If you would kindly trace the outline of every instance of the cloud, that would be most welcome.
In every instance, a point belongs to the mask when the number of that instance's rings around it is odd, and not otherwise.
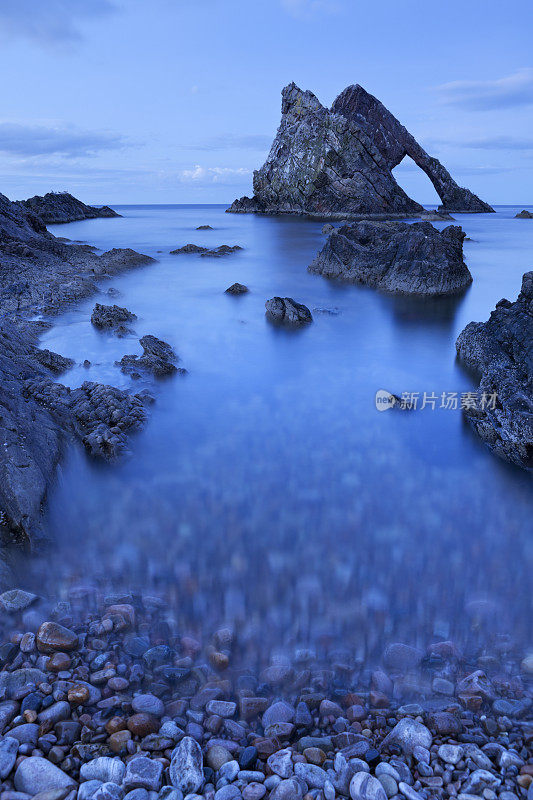
[[[196,164],[193,168],[182,170],[178,176],[181,182],[196,184],[202,183],[207,184],[212,184],[231,185],[240,184],[244,178],[248,178],[251,174],[250,169],[240,168],[216,167],[204,167]]]
[[[284,9],[293,16],[300,18],[304,17],[308,17],[316,13],[335,13],[339,11],[339,3],[334,0],[281,0],[281,4]]]
[[[0,35],[6,38],[19,37],[28,38],[46,44],[75,41],[81,39],[80,25],[84,20],[110,13],[117,8],[112,0],[0,0]]]
[[[182,145],[181,149],[205,151],[230,150],[246,150],[263,151],[269,149],[272,141],[272,137],[260,134],[241,135],[229,134],[221,134],[208,140],[196,144],[186,145]]]
[[[438,140],[433,140],[433,144],[438,145],[467,148],[471,149],[494,150],[505,150],[526,151],[533,150],[533,138],[515,138],[511,136],[502,135],[498,136],[462,141]]]
[[[485,110],[511,108],[533,104],[533,68],[523,68],[509,76],[491,81],[456,81],[436,87],[444,103],[469,110]]]
[[[72,127],[54,127],[42,125],[27,125],[18,123],[2,122],[0,126],[0,152],[7,153],[20,158],[26,158],[34,156],[61,156],[65,158],[90,157],[101,151],[119,149],[126,146],[126,142],[122,136],[110,133],[85,131]]]

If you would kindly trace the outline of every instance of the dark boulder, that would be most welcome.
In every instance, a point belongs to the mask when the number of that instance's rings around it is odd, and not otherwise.
[[[505,299],[499,301],[486,322],[470,322],[457,338],[456,347],[459,359],[480,377],[479,390],[463,410],[465,416],[480,436],[498,456],[524,468],[533,469],[533,272],[524,273],[520,294],[514,304]]]
[[[107,305],[96,303],[91,316],[91,321],[94,326],[102,330],[113,330],[121,332],[124,330],[124,323],[133,321],[137,318],[136,315],[125,308],[117,305]]]
[[[249,291],[248,287],[240,283],[236,282],[226,289],[225,292],[226,294],[237,295],[248,293]]]
[[[75,363],[73,359],[61,355],[47,349],[40,349],[36,348],[34,354],[36,359],[40,364],[48,369],[55,374],[60,374],[71,368]]]
[[[517,219],[533,219],[533,212],[524,209],[520,212],[515,215],[516,220]]]
[[[440,232],[428,222],[407,223],[366,221],[343,226],[330,234],[324,246],[309,267],[310,272],[352,283],[361,283],[390,292],[428,296],[446,295],[462,292],[473,280],[463,260],[462,244],[465,234],[459,226],[449,226]]]
[[[167,343],[152,335],[145,335],[139,340],[143,350],[142,356],[134,355],[126,355],[118,362],[123,373],[134,375],[140,372],[147,372],[152,374],[156,377],[163,377],[171,375],[179,371],[184,374],[185,370],[176,368],[176,362],[179,360],[172,347]]]
[[[272,322],[281,325],[292,327],[305,325],[313,321],[312,315],[309,309],[304,305],[297,302],[291,298],[274,297],[265,303],[266,313],[267,318]]]

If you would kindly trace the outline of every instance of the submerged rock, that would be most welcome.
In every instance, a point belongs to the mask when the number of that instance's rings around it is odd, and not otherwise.
[[[533,212],[524,209],[520,212],[515,215],[515,218],[520,219],[533,219]]]
[[[361,283],[390,292],[417,295],[446,295],[461,292],[472,282],[472,277],[463,259],[463,245],[464,233],[459,226],[449,226],[440,232],[428,222],[406,223],[392,222],[365,221],[343,226],[330,234],[326,243],[308,268],[310,272],[352,283]]]
[[[133,374],[139,371],[148,372],[157,377],[163,377],[176,373],[178,370],[175,363],[179,360],[172,347],[167,343],[152,335],[145,335],[139,340],[143,350],[143,355],[125,355],[118,363],[121,367],[122,372],[129,374]]]
[[[41,196],[35,196],[19,203],[23,207],[34,214],[45,224],[69,223],[75,221],[98,218],[120,217],[122,216],[107,206],[98,207],[87,205],[67,192],[51,192]]]
[[[457,338],[456,347],[459,359],[480,376],[479,390],[462,410],[465,416],[480,436],[498,456],[524,468],[533,468],[533,271],[524,274],[520,293],[514,304],[506,299],[500,300],[486,322],[470,322]]]
[[[35,353],[35,357],[38,362],[55,374],[61,374],[73,366],[75,362],[72,358],[66,357],[63,356],[47,349],[40,349],[36,348]]]
[[[358,85],[347,87],[328,110],[313,94],[291,83],[283,89],[281,122],[265,164],[253,174],[253,198],[244,197],[234,202],[228,212],[286,213],[303,214],[340,219],[364,215],[415,216],[424,212],[423,207],[409,197],[396,182],[391,170],[408,154],[426,173],[440,196],[445,210],[466,211],[490,211],[494,210],[469,191],[458,186],[438,160],[429,156],[390,112],[375,98]]]
[[[193,244],[188,244],[169,252],[172,254],[197,254],[208,257],[219,257],[233,253],[242,249],[242,247],[238,245],[228,246],[230,245],[221,245],[216,248],[209,248]]]
[[[310,311],[305,305],[298,303],[291,298],[274,297],[265,303],[266,315],[269,320],[277,324],[289,326],[299,326],[307,324],[313,321],[312,315]]]
[[[212,226],[205,224],[206,225],[201,225],[196,228],[196,230],[213,230]]]
[[[238,295],[250,292],[249,291],[248,287],[240,283],[236,282],[226,289],[225,292],[227,294]]]

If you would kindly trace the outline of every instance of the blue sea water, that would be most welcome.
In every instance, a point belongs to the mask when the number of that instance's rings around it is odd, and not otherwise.
[[[495,215],[454,215],[472,241],[465,241],[465,259],[475,280],[464,296],[452,299],[414,300],[387,295],[368,288],[334,284],[306,270],[324,240],[321,223],[299,219],[225,214],[222,206],[117,206],[123,217],[51,226],[52,232],[102,248],[131,247],[158,260],[100,285],[103,294],[58,317],[41,345],[75,359],[77,365],[60,379],[72,387],[90,379],[134,390],[149,387],[157,397],[144,430],[131,439],[131,455],[113,467],[90,461],[80,447],[71,447],[49,498],[46,523],[52,540],[26,573],[28,583],[49,580],[59,593],[73,581],[92,580],[110,589],[134,584],[174,595],[174,612],[184,630],[199,630],[229,621],[264,637],[257,660],[294,643],[315,644],[326,635],[370,660],[377,658],[386,640],[426,644],[435,636],[456,638],[462,645],[501,637],[524,648],[531,633],[531,477],[493,456],[463,421],[460,409],[440,409],[442,393],[468,393],[477,383],[455,360],[455,339],[470,320],[485,320],[499,299],[517,297],[523,273],[533,267],[533,221],[513,219],[518,207],[498,207]],[[188,374],[161,381],[132,381],[114,363],[126,353],[140,353],[138,338],[149,332],[172,344]],[[264,301],[275,295],[292,297],[312,309],[314,324],[296,332],[275,329],[264,317]],[[89,317],[96,300],[125,306],[136,314],[135,334],[121,339],[92,328]],[[436,397],[436,402],[412,412],[377,412],[374,398],[378,389]],[[244,250],[219,260],[168,252],[188,242],[209,246],[240,244]],[[236,298],[223,293],[235,280],[248,285],[250,293]],[[105,299],[110,285],[120,291],[118,299]],[[204,223],[214,230],[196,231]]]

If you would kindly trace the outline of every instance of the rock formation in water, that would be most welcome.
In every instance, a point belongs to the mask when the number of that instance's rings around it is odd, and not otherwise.
[[[335,101],[331,109],[324,108],[312,92],[302,90],[292,83],[282,91],[282,119],[266,162],[253,176],[254,196],[237,199],[227,211],[233,212],[290,213],[342,219],[372,215],[391,217],[415,216],[424,213],[423,207],[408,196],[395,180],[392,170],[407,154],[427,173],[441,198],[444,210],[474,212],[494,210],[469,191],[458,186],[438,160],[429,156],[409,133],[379,101],[359,86],[348,87]]]
[[[516,220],[517,219],[533,219],[533,213],[525,209],[515,215]]]
[[[170,251],[170,254],[198,254],[204,257],[220,257],[231,254],[243,249],[240,245],[221,245],[215,248],[210,248],[189,243],[179,248]]]
[[[97,291],[96,280],[154,260],[131,250],[112,250],[99,256],[84,246],[63,243],[47,231],[41,219],[21,205],[0,194],[0,440],[3,445],[0,449],[0,532],[26,537],[38,528],[41,508],[66,435],[76,435],[91,453],[108,459],[116,456],[126,445],[126,432],[139,426],[145,418],[141,399],[115,388],[86,383],[74,391],[54,382],[53,376],[73,365],[71,360],[37,347],[38,336],[48,327],[47,323],[29,321],[37,314],[53,315],[64,307]]]
[[[165,377],[173,374],[177,372],[185,373],[187,371],[181,368],[179,369],[175,365],[179,360],[170,344],[163,341],[152,335],[145,335],[139,340],[144,352],[141,356],[135,355],[125,355],[118,363],[121,367],[121,371],[138,378],[140,372],[145,372],[150,373],[156,377]]]
[[[464,408],[464,414],[480,436],[498,456],[524,468],[533,469],[533,272],[524,273],[520,294],[513,304],[508,299],[500,299],[487,322],[470,322],[457,338],[456,347],[459,359],[480,376],[479,390],[475,399]]]
[[[98,207],[85,204],[67,192],[50,192],[42,196],[35,196],[24,201],[20,201],[20,205],[35,215],[45,224],[67,223],[71,222],[97,218],[118,217],[122,216],[107,206]]]
[[[246,285],[236,282],[227,288],[225,291],[226,294],[237,295],[248,293],[250,291]]]
[[[107,305],[96,303],[91,316],[91,323],[101,330],[106,330],[113,331],[119,335],[124,335],[130,332],[125,323],[134,321],[137,317],[134,313],[123,307],[116,305]]]
[[[473,280],[463,258],[463,241],[465,234],[459,226],[449,226],[440,232],[428,222],[403,223],[367,220],[343,226],[331,232],[324,246],[308,268],[310,272],[352,283],[361,283],[390,292],[428,296],[456,294],[464,290]]]
[[[313,321],[312,315],[309,309],[304,305],[288,297],[283,298],[279,297],[275,297],[265,302],[266,313],[267,319],[276,324],[291,327],[296,327],[308,324]]]

